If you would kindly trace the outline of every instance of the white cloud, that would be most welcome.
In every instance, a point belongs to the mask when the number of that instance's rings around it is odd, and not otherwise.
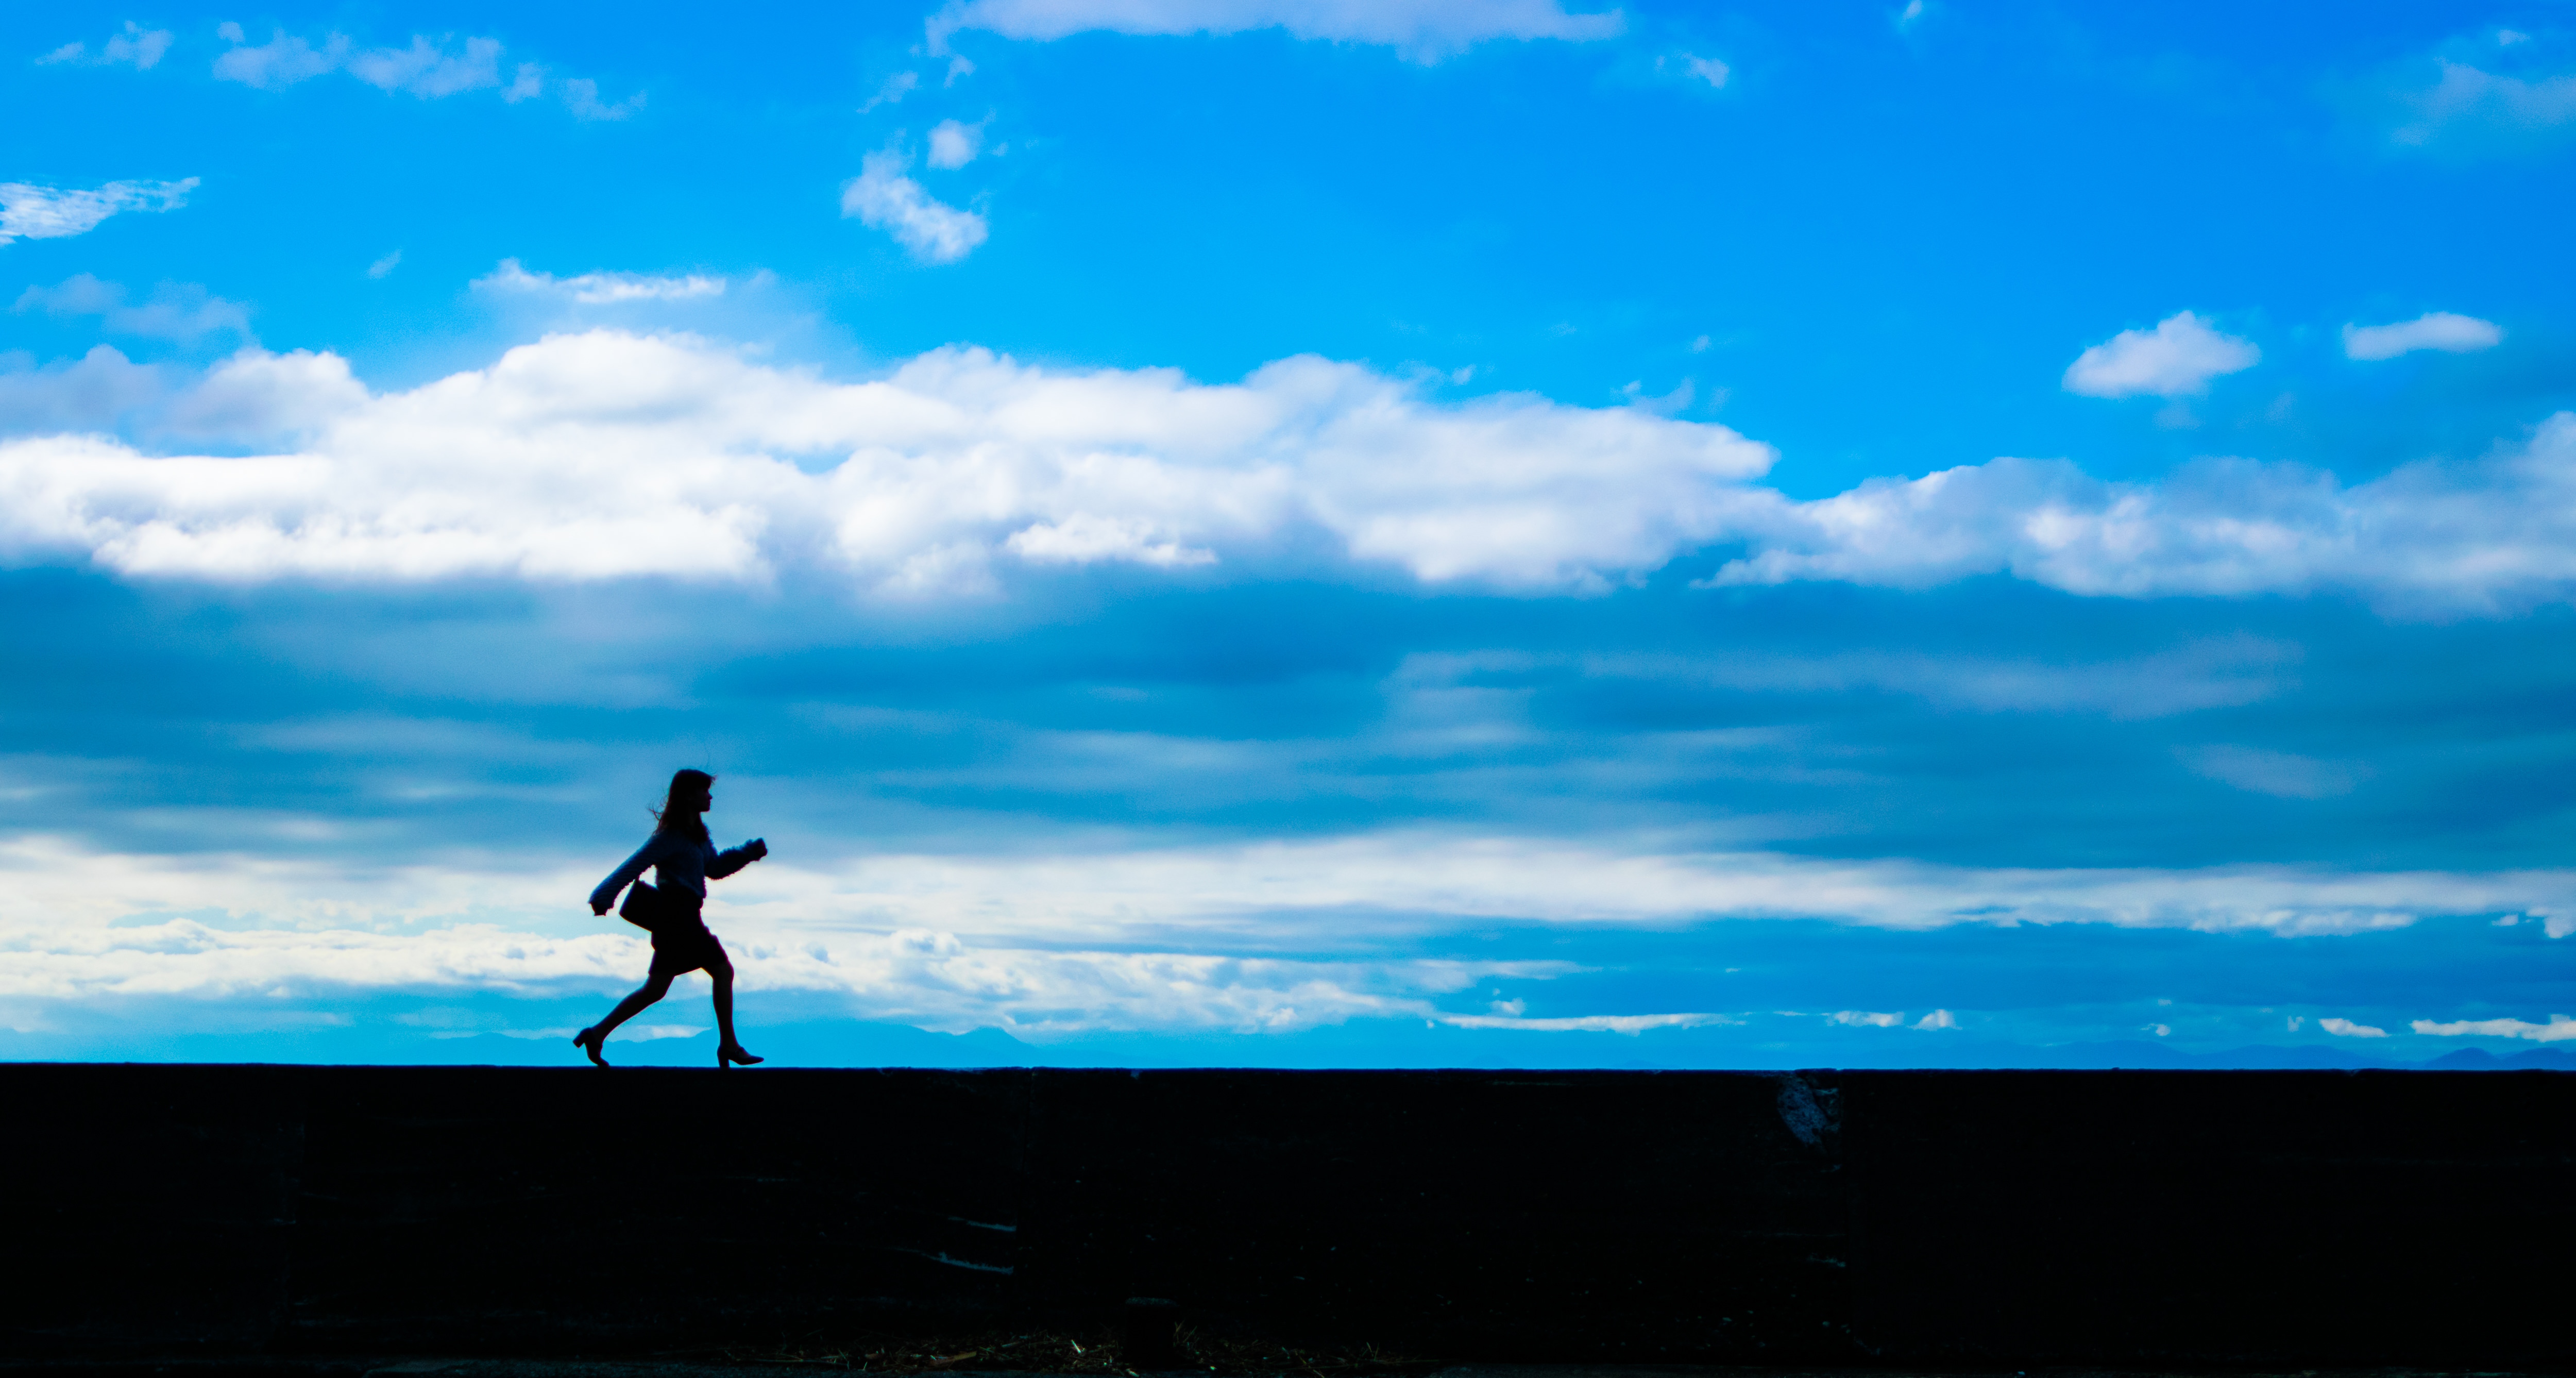
[[[2086,349],[2067,370],[2061,382],[2066,390],[2088,396],[2117,397],[2150,394],[2169,398],[2202,394],[2211,378],[2248,369],[2260,361],[2260,350],[2250,342],[2217,332],[2188,309],[2162,321],[2152,330],[2124,330],[2107,342]]]
[[[1959,1028],[1958,1022],[1952,1013],[1945,1009],[1937,1009],[1915,1023],[1912,1027],[1927,1031]]]
[[[2541,1042],[2553,1042],[2576,1039],[2576,1020],[2565,1014],[2553,1014],[2547,1024],[2536,1024],[2514,1018],[2505,1018],[2444,1023],[2426,1020],[2412,1021],[2411,1028],[2415,1034],[2444,1037],[2473,1036],[2517,1038]]]
[[[124,22],[123,32],[106,39],[95,59],[89,57],[86,42],[66,43],[37,60],[41,64],[73,63],[96,66],[131,63],[139,70],[149,70],[157,64],[175,39],[168,30],[145,30],[131,20]]]
[[[1615,37],[1626,29],[1621,10],[1569,15],[1556,0],[952,0],[926,23],[929,52],[945,54],[949,36],[963,30],[987,31],[1011,39],[1049,41],[1092,30],[1141,35],[1229,34],[1281,27],[1300,39],[1393,46],[1406,59],[1429,63],[1481,42],[1496,39],[1591,41]]]
[[[2405,616],[2491,615],[2576,598],[2576,413],[2550,417],[2527,442],[2470,462],[2424,461],[2348,489],[2318,470],[2237,460],[2202,461],[2156,484],[2105,484],[2064,463],[2005,459],[1799,503],[1757,483],[1773,454],[1722,426],[1508,395],[1436,405],[1415,384],[1310,356],[1277,362],[1232,385],[1197,386],[1168,371],[1049,371],[963,348],[933,351],[874,383],[837,383],[688,338],[601,332],[548,337],[484,369],[350,407],[294,456],[152,459],[119,445],[103,467],[32,440],[9,449],[7,465],[55,496],[14,521],[21,560],[80,554],[133,573],[195,578],[685,577],[764,581],[786,565],[829,570],[881,595],[991,591],[1010,569],[1118,562],[1161,567],[1330,558],[1444,582],[1529,592],[1599,592],[1719,541],[1747,547],[1706,582],[1723,585],[1822,579],[1913,588],[1998,571],[2086,596],[2239,596],[2351,589]],[[722,279],[593,273],[561,280],[506,263],[479,286],[591,303],[712,296]],[[2312,797],[2359,782],[2339,766],[2210,748],[2185,763],[2241,787]],[[1977,702],[2086,695],[2111,712],[2152,715],[2162,703],[1995,665],[1939,691]],[[2201,703],[2260,697],[2269,670],[2173,664],[2147,687]],[[1734,672],[1905,678],[1904,664],[1744,666]]]
[[[829,569],[881,593],[954,593],[988,583],[996,562],[1189,564],[1282,552],[1318,535],[1343,558],[1404,571],[1427,583],[1463,582],[1534,592],[1599,589],[1654,568],[1724,526],[1733,482],[1762,472],[1772,453],[1724,428],[1507,395],[1451,406],[1424,402],[1412,384],[1307,356],[1269,365],[1238,384],[1203,387],[1168,371],[1052,373],[973,350],[936,350],[875,383],[843,384],[760,365],[696,340],[600,331],[515,348],[493,367],[351,405],[345,382],[330,383],[330,417],[303,452],[235,459],[151,458],[106,440],[58,438],[0,446],[8,541],[23,559],[72,550],[129,574],[212,579],[664,576],[759,581],[787,562]],[[839,463],[800,467],[793,457],[824,455]]]
[[[93,190],[63,190],[21,183],[0,183],[0,246],[19,238],[55,238],[84,234],[112,215],[127,211],[167,211],[185,206],[187,195],[199,185],[199,178],[191,177],[176,182],[114,181]]]
[[[2356,360],[2382,360],[2419,350],[2438,350],[2456,353],[2472,352],[2493,347],[2503,339],[2502,329],[2488,321],[2447,312],[2431,312],[2410,321],[2380,326],[2365,327],[2349,324],[2343,327],[2342,335],[2346,356]]]
[[[1511,1015],[1438,1014],[1437,1022],[1455,1027],[1481,1029],[1503,1029],[1543,1032],[1611,1032],[1634,1036],[1651,1029],[1699,1027],[1739,1023],[1736,1019],[1702,1012],[1642,1015],[1605,1015],[1527,1018]]]
[[[2557,413],[2527,441],[2476,461],[2422,460],[2352,488],[2305,466],[2227,459],[2198,461],[2159,483],[2107,483],[2062,462],[2002,459],[1910,479],[1873,480],[1836,497],[1800,503],[1769,495],[1735,514],[1752,551],[1711,576],[1711,585],[1766,584],[1813,578],[1916,588],[1996,571],[2087,596],[2242,596],[2350,589],[2393,611],[2426,616],[2490,615],[2576,598],[2576,413]]]
[[[44,368],[0,371],[0,433],[112,430],[120,418],[159,399],[163,390],[156,370],[135,364],[115,348],[101,343],[76,362],[57,362]]]
[[[987,239],[988,227],[983,216],[951,207],[933,199],[919,183],[908,176],[909,158],[891,149],[865,155],[862,175],[844,185],[841,204],[844,217],[856,217],[869,227],[888,231],[916,257],[928,263],[943,264],[960,260]]]
[[[1158,540],[1153,526],[1140,521],[1098,517],[1084,512],[1057,523],[1040,523],[1015,532],[1003,543],[1006,549],[1024,559],[1041,563],[1087,564],[1105,560],[1118,560],[1163,567],[1216,564],[1217,558],[1212,551],[1181,546],[1177,541]]]
[[[250,346],[215,368],[199,385],[174,399],[164,419],[165,427],[181,436],[250,441],[308,435],[365,405],[368,393],[339,356],[298,350],[280,356]]]
[[[2385,1030],[2377,1027],[2359,1024],[2343,1018],[2328,1017],[2317,1020],[2320,1027],[2333,1036],[2363,1038],[2384,1038],[2388,1036]]]
[[[370,264],[365,275],[371,279],[381,279],[387,276],[399,266],[402,258],[402,251],[397,249]]]
[[[2424,147],[2457,140],[2527,139],[2576,126],[2576,74],[2560,74],[2533,80],[2491,72],[2466,62],[2437,58],[2439,75],[2431,85],[2403,92],[2400,98],[2413,117],[2392,130],[2392,140],[2403,147]]]
[[[513,104],[541,95],[548,76],[544,66],[530,62],[517,64],[511,82],[504,88],[500,73],[501,42],[487,37],[467,37],[452,51],[449,36],[434,42],[425,35],[414,35],[408,47],[359,50],[346,35],[330,33],[319,47],[307,39],[275,29],[269,43],[251,46],[239,24],[228,22],[219,27],[219,35],[235,45],[214,60],[214,76],[265,90],[279,89],[338,70],[388,93],[405,92],[426,100],[497,87],[504,101]],[[566,108],[580,120],[623,120],[645,104],[643,92],[613,105],[600,100],[596,80],[572,77],[558,82]]]
[[[1405,1015],[1475,1028],[1623,1031],[1733,1022],[1711,1013],[1524,1017],[1505,1003],[1486,1014],[1442,1009],[1442,1003],[1493,979],[1546,980],[1572,972],[1565,963],[1380,959],[1282,960],[1267,953],[1323,945],[1370,951],[1393,937],[1477,928],[1505,915],[1562,925],[1668,924],[1712,917],[1814,917],[1902,927],[2061,921],[2318,934],[2403,924],[2411,914],[2511,907],[2505,897],[2576,894],[2576,872],[2340,874],[2261,869],[2199,871],[1993,871],[1743,853],[1629,853],[1555,839],[1392,832],[1336,839],[1045,855],[871,855],[799,865],[778,857],[719,886],[710,915],[752,988],[843,994],[858,1015],[937,1027],[1290,1029],[1355,1017]],[[324,988],[629,988],[643,966],[644,945],[621,925],[577,912],[598,867],[440,857],[393,869],[204,852],[175,857],[105,854],[25,833],[0,841],[0,877],[13,901],[0,916],[0,1000],[78,1000],[142,994],[214,995]],[[2556,1040],[2576,1036],[2564,1015],[2543,1026],[2508,1020],[2417,1026],[2417,1032]],[[1826,1017],[1859,1027],[1906,1027],[1904,1015],[1850,1010]],[[1938,1010],[1911,1028],[1956,1027]]]
[[[727,285],[725,278],[691,274],[680,278],[597,271],[562,279],[543,273],[529,273],[516,258],[504,259],[492,273],[469,284],[478,290],[564,297],[586,306],[642,301],[686,300],[722,295]]]
[[[952,118],[940,122],[930,131],[928,162],[932,168],[954,169],[963,167],[979,155],[983,141],[985,122],[968,125]]]
[[[1694,55],[1683,54],[1684,65],[1691,75],[1705,81],[1713,88],[1722,89],[1726,86],[1732,71],[1724,61],[1713,58],[1702,58]]]
[[[433,46],[426,37],[416,35],[408,49],[379,49],[351,55],[344,63],[349,75],[387,92],[405,91],[425,100],[499,86],[498,58],[503,46],[491,38],[466,38],[462,54],[449,54],[443,44]]]
[[[113,333],[163,338],[186,343],[220,331],[246,336],[250,333],[247,307],[212,295],[199,285],[165,283],[156,288],[151,298],[138,306],[125,303],[125,288],[83,273],[50,288],[29,286],[14,303],[15,312],[38,310],[57,316],[99,316],[104,329]]]
[[[263,90],[278,89],[334,71],[347,61],[352,45],[344,35],[331,34],[319,50],[302,37],[287,35],[282,29],[274,31],[270,43],[249,47],[239,26],[228,22],[218,32],[237,45],[217,57],[211,70],[217,79],[235,81]]]

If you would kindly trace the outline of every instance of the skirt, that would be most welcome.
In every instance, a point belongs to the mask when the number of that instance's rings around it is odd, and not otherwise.
[[[684,902],[667,908],[650,938],[653,951],[650,972],[653,977],[677,976],[691,971],[729,965],[729,959],[717,938],[704,925],[698,904]]]

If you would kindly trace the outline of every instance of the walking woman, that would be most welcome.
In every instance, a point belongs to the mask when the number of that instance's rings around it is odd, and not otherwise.
[[[653,836],[593,891],[589,902],[595,914],[606,915],[622,890],[649,866],[657,870],[658,891],[638,885],[638,897],[655,896],[650,912],[637,919],[652,932],[653,957],[647,982],[625,997],[602,1022],[579,1032],[573,1039],[596,1065],[607,1068],[601,1046],[613,1030],[666,995],[675,977],[703,967],[713,981],[713,1004],[719,1028],[718,1066],[758,1064],[764,1060],[745,1051],[737,1041],[733,1019],[733,968],[721,944],[704,925],[702,914],[707,880],[730,875],[767,855],[766,841],[755,839],[740,847],[719,852],[713,846],[702,815],[713,807],[713,776],[700,770],[684,769],[674,774]]]

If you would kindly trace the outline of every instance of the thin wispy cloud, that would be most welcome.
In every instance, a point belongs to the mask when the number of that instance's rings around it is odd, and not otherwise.
[[[2417,1019],[2410,1024],[2413,1032],[2420,1035],[2450,1038],[2473,1036],[2518,1039],[2547,1043],[2576,1039],[2576,1018],[2565,1014],[2552,1014],[2544,1024],[2509,1017],[2480,1020],[2438,1021]]]
[[[52,287],[29,286],[13,304],[14,312],[41,312],[53,316],[96,317],[110,333],[155,337],[186,343],[220,332],[247,337],[251,330],[246,306],[211,294],[201,285],[161,283],[143,303],[128,303],[126,287],[80,273]]]
[[[517,258],[504,259],[490,275],[473,280],[472,288],[488,292],[562,298],[585,306],[650,301],[681,301],[721,296],[728,285],[723,277],[705,275],[663,276],[596,271],[565,278],[527,271]],[[399,257],[398,253],[383,263],[387,272]],[[371,269],[370,276],[384,275]]]
[[[866,114],[883,105],[899,103],[908,94],[919,87],[920,75],[911,71],[904,71],[887,78],[873,95],[859,106],[859,113]]]
[[[148,71],[157,65],[172,45],[175,35],[169,30],[146,30],[130,19],[124,23],[122,32],[108,37],[93,54],[85,40],[67,43],[37,59],[40,64],[63,64],[87,66],[132,65],[138,70]]]
[[[494,38],[414,35],[406,47],[361,48],[345,34],[330,32],[319,42],[277,28],[266,43],[251,44],[241,25],[228,21],[219,27],[219,36],[233,45],[214,60],[213,76],[263,90],[278,90],[339,71],[379,90],[433,100],[484,90],[498,90],[504,102],[514,104],[540,96],[552,85],[575,118],[587,121],[625,119],[645,103],[641,92],[613,104],[601,101],[597,81],[587,78],[555,79],[539,63],[519,62],[505,87],[501,70],[502,43]]]
[[[945,53],[952,35],[974,29],[1013,39],[1047,41],[1094,30],[1139,35],[1231,34],[1277,27],[1301,39],[1388,46],[1409,60],[1431,63],[1482,42],[1504,39],[1585,42],[1614,38],[1626,30],[1623,12],[1569,13],[1554,0],[1295,0],[1218,0],[1218,4],[1173,0],[954,0],[927,21],[928,47],[933,54]]]
[[[61,189],[23,183],[0,183],[0,246],[21,238],[41,239],[67,237],[87,233],[115,214],[132,211],[161,212],[181,208],[200,180],[192,177],[176,181],[114,181],[94,189]]]
[[[2413,320],[2380,326],[2345,325],[2341,333],[2346,357],[2371,361],[2382,360],[2421,350],[2461,353],[2474,352],[2494,347],[2503,340],[2503,331],[2492,322],[2448,312],[2430,312]]]
[[[2400,90],[2398,99],[2408,116],[2389,133],[2393,144],[2411,149],[2516,147],[2576,135],[2576,72],[2562,71],[2519,75],[2479,65],[2480,60],[2450,54],[2433,59],[2434,77],[2429,83]],[[2508,48],[2530,41],[2518,34],[2496,46]]]

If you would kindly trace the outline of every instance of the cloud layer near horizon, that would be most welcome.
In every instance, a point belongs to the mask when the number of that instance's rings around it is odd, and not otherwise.
[[[2035,922],[2326,936],[2404,928],[2426,915],[2521,910],[2560,938],[2576,928],[2576,874],[2324,873],[2281,867],[2150,870],[2000,870],[1688,850],[1629,853],[1555,839],[1459,836],[1408,830],[1341,839],[1032,856],[886,855],[819,867],[766,863],[721,886],[711,918],[729,938],[750,989],[816,991],[850,999],[863,1016],[952,1031],[989,1026],[1041,1032],[1166,1028],[1289,1029],[1394,1014],[1456,1022],[1433,999],[1490,979],[1553,980],[1581,970],[1572,962],[1407,955],[1406,946],[1504,916],[1550,926],[1666,926],[1729,918],[1817,918],[1899,930]],[[466,873],[434,862],[376,869],[220,855],[185,859],[96,854],[52,839],[22,837],[0,849],[0,868],[18,902],[0,932],[10,956],[0,1006],[114,996],[228,997],[345,988],[618,989],[640,965],[641,940],[604,921],[566,918],[590,877],[567,869]],[[1462,1027],[1510,1027],[1518,1017],[1475,1014]],[[1626,1017],[1707,1020],[1707,1010]]]

